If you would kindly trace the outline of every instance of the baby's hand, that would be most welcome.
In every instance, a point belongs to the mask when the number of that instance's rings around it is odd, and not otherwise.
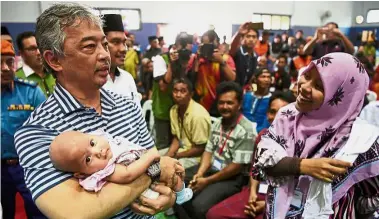
[[[181,165],[177,165],[180,163],[177,160],[166,156],[162,156],[160,160],[160,166],[161,172],[160,181],[167,184],[168,187],[173,188],[175,181],[175,177],[176,177],[178,173],[184,173],[184,169]]]

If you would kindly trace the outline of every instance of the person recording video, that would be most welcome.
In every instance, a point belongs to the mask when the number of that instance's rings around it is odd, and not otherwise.
[[[217,34],[214,30],[209,30],[203,34],[201,39],[202,43],[199,47],[196,62],[195,60],[194,71],[196,72],[195,89],[195,94],[194,99],[197,101],[205,108],[209,111],[211,116],[218,116],[219,114],[217,110],[216,103],[216,87],[220,82],[225,81],[234,81],[236,77],[235,68],[235,64],[231,56],[227,54],[222,54],[219,50],[220,43],[220,39]]]
[[[313,59],[318,59],[327,54],[335,52],[343,52],[351,54],[355,53],[354,52],[354,47],[350,40],[340,31],[337,24],[333,22],[329,22],[323,27],[317,28],[313,39],[304,46],[304,53],[308,55],[312,55]]]

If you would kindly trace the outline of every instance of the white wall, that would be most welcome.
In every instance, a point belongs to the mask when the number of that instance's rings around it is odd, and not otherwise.
[[[379,23],[369,23],[371,24],[366,23],[366,19],[367,13],[370,9],[379,9],[379,2],[372,1],[374,2],[354,2],[353,13],[351,23],[352,21],[352,26],[358,27],[359,26],[364,27],[371,26],[369,27],[375,26],[379,26]],[[361,24],[357,24],[355,21],[356,16],[359,16],[357,15],[362,15],[364,18],[364,22]]]
[[[347,1],[341,1],[339,2],[295,2],[294,6],[294,10],[291,26],[321,26],[327,22],[332,21],[338,23],[342,27],[351,27],[351,19],[353,7],[353,2]],[[331,11],[331,16],[322,24],[320,20],[320,15],[327,11]]]
[[[253,13],[266,13],[292,15],[291,26],[317,26],[321,25],[319,17],[321,13],[327,10],[331,11],[332,16],[326,21],[335,21],[342,27],[350,27],[355,16],[352,12],[361,6],[364,10],[373,6],[378,7],[379,2],[352,2],[348,1],[336,2],[300,2],[296,1],[278,2],[186,2],[146,2],[126,1],[110,2],[105,0],[100,2],[80,2],[95,7],[141,8],[142,14],[142,21],[148,23],[180,23],[184,25],[197,25],[201,22],[215,25],[222,24],[225,26],[231,26],[231,24],[239,24],[251,19]],[[54,2],[1,2],[1,18],[3,22],[34,22],[39,14]]]
[[[25,1],[21,2],[13,1],[12,2],[6,1],[1,1],[1,22],[22,22],[29,23],[27,22],[35,23],[37,18],[41,12],[40,3],[41,2],[33,1]]]

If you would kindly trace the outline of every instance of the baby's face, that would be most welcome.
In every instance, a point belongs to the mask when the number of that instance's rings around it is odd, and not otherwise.
[[[79,162],[80,172],[89,175],[94,173],[100,170],[105,168],[107,166],[108,162],[112,157],[112,153],[108,142],[105,138],[97,136],[91,135],[86,134],[77,139],[77,146],[73,154]]]

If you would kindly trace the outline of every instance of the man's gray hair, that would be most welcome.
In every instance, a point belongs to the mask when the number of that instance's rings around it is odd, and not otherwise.
[[[103,23],[101,17],[94,14],[92,8],[75,3],[58,3],[45,10],[37,19],[36,30],[36,38],[39,50],[42,55],[47,50],[51,50],[54,56],[64,56],[64,42],[66,37],[64,29],[71,26],[78,25],[83,21],[87,21],[92,24],[96,25],[102,28]],[[48,72],[55,74],[54,70],[50,67],[44,59],[43,60],[44,66]]]

